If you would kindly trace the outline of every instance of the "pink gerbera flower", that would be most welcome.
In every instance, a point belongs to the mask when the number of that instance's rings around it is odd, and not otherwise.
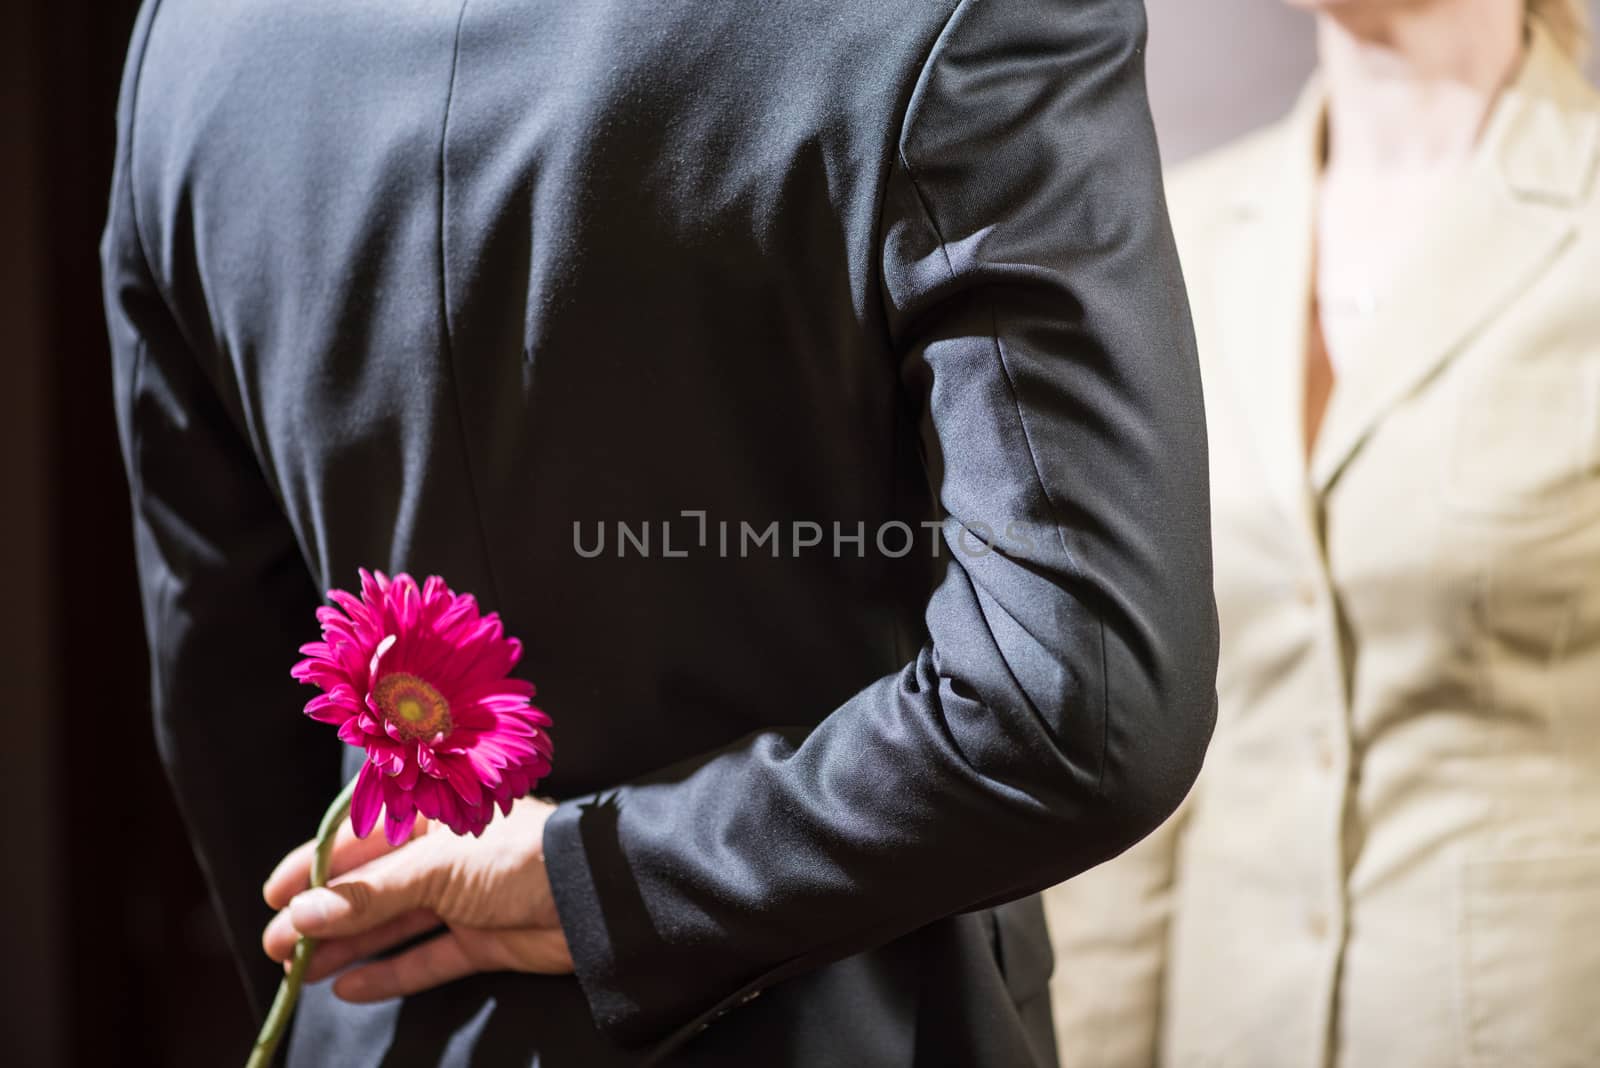
[[[473,596],[454,594],[439,576],[429,577],[421,587],[406,573],[390,578],[362,569],[360,599],[340,589],[328,592],[336,606],[318,609],[324,640],[303,646],[292,676],[326,691],[305,705],[309,717],[338,726],[339,738],[367,752],[350,804],[354,834],[365,838],[384,811],[386,839],[397,846],[409,838],[417,812],[458,832],[479,835],[492,819],[496,803],[505,812],[551,770],[550,718],[530,703],[534,685],[507,675],[521,657],[521,642],[504,634],[498,614],[481,615]]]

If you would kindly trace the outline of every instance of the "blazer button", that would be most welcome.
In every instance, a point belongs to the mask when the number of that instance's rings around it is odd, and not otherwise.
[[[1315,605],[1318,600],[1318,591],[1316,586],[1312,583],[1308,581],[1300,584],[1298,591],[1298,597],[1302,604],[1309,607]]]
[[[1314,912],[1307,917],[1307,928],[1312,937],[1319,941],[1326,937],[1329,925],[1327,916],[1321,912]]]

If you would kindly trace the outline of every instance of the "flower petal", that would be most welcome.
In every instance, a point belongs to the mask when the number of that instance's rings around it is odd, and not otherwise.
[[[380,736],[370,736],[365,741],[369,763],[373,764],[387,776],[395,776],[400,774],[406,762],[407,748],[403,743],[394,742]]]
[[[425,744],[419,744],[416,749],[416,761],[421,772],[435,779],[444,777],[444,772],[440,765],[432,748]]]
[[[385,813],[385,838],[391,846],[400,846],[408,840],[414,828],[416,812],[409,790],[398,785],[397,780],[391,778],[384,781]]]
[[[362,599],[370,609],[378,610],[382,605],[384,600],[384,592],[388,585],[387,577],[381,572],[370,572],[364,568],[358,570],[358,574],[362,593]]]
[[[391,781],[399,788],[408,791],[413,788],[418,778],[419,770],[418,764],[413,753],[411,758],[404,761],[403,765],[399,771],[395,773]],[[419,747],[421,743],[416,743]]]
[[[358,717],[353,717],[345,720],[339,727],[337,734],[340,740],[352,746],[363,747],[370,737],[361,728]]]
[[[372,654],[368,667],[368,675],[375,679],[377,675],[380,661],[393,647],[398,639],[396,634],[391,633],[385,636],[378,644]]]
[[[436,759],[445,779],[463,802],[470,806],[480,806],[483,795],[483,784],[474,772],[474,768],[469,760],[462,757],[443,754],[437,754]]]
[[[422,590],[424,606],[430,609],[438,609],[448,604],[452,595],[447,585],[441,577],[436,575],[426,577]]]
[[[350,813],[353,831],[358,838],[364,838],[373,830],[383,804],[381,782],[382,772],[371,762],[363,762],[352,798]]]
[[[441,794],[445,792],[436,779],[420,777],[410,795],[418,811],[425,817],[431,820],[439,820],[441,810],[439,800]]]
[[[397,576],[392,586],[390,598],[395,610],[400,633],[411,633],[416,630],[422,607],[420,592],[411,577],[405,573]]]
[[[304,711],[307,716],[318,721],[335,725],[340,725],[358,713],[359,707],[356,702],[354,692],[346,685],[339,685],[329,692],[315,697],[306,704]]]

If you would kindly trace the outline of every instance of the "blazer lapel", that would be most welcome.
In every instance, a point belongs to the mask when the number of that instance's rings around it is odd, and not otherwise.
[[[1575,213],[1593,169],[1600,124],[1590,104],[1578,105],[1586,91],[1567,83],[1577,76],[1535,23],[1522,71],[1496,104],[1474,158],[1441,203],[1375,317],[1359,361],[1336,383],[1310,463],[1311,488],[1319,495],[1327,491],[1385,414],[1429,379],[1551,263],[1575,228]]]
[[[1322,88],[1313,80],[1294,109],[1263,147],[1266,161],[1253,184],[1231,204],[1232,227],[1220,243],[1216,263],[1221,355],[1272,496],[1304,544],[1316,550],[1305,464],[1303,425],[1304,365],[1310,312],[1316,175],[1319,164],[1323,109]]]

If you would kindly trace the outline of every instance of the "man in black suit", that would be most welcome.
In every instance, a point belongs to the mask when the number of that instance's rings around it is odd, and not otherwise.
[[[486,837],[398,850],[366,865],[321,928],[311,906],[280,915],[266,939],[278,955],[299,926],[325,936],[329,958],[370,955],[417,931],[389,917],[439,917],[473,936],[470,954],[447,934],[306,994],[289,1051],[292,1065],[950,1065],[985,1068],[1054,1063],[1045,990],[1051,963],[1035,892],[1113,856],[1164,820],[1192,784],[1213,722],[1215,647],[1201,390],[1142,81],[1143,10],[1135,0],[452,0],[148,0],[132,41],[104,257],[118,409],[133,496],[160,748],[259,1009],[277,978],[258,952],[261,880],[313,826],[342,774],[333,732],[299,714],[308,695],[286,675],[326,587],[352,585],[358,566],[440,574],[503,615],[555,725],[554,805],[528,801]],[[280,906],[304,880],[289,860],[271,894]],[[346,845],[348,866],[379,851]]]

